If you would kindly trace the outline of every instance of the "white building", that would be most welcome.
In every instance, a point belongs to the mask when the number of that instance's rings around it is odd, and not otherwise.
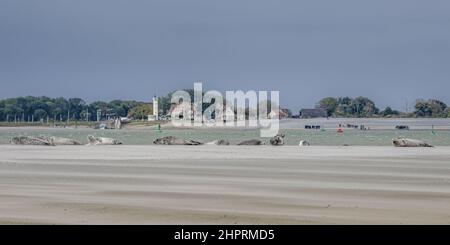
[[[158,100],[155,95],[153,98],[153,115],[148,115],[148,121],[155,121],[159,120],[159,119],[158,112],[159,114],[158,107],[159,107],[158,104]]]

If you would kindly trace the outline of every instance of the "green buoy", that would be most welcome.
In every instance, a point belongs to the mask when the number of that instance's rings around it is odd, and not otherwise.
[[[159,133],[163,132],[161,130],[161,125],[158,123],[156,126],[155,131]]]

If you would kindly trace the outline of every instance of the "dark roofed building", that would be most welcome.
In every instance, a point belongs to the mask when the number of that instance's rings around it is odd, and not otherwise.
[[[326,117],[328,116],[327,113],[326,109],[321,108],[318,108],[314,109],[302,109],[300,112],[300,118],[311,118]]]

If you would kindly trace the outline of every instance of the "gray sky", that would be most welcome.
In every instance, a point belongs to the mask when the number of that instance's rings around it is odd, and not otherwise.
[[[381,107],[392,105],[398,109],[404,109],[406,99],[411,103],[417,98],[438,98],[450,105],[450,2],[445,0],[375,0],[326,0],[297,1],[261,0],[188,0],[38,0],[0,0],[0,98],[30,95],[81,97],[87,100],[133,99],[147,101],[155,94],[162,95],[174,89],[192,88],[195,81],[204,81],[204,89],[231,90],[280,90],[281,104],[296,111],[303,107],[312,107],[316,101],[325,96],[369,96]]]

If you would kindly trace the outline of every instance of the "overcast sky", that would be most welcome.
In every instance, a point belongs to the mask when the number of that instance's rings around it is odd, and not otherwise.
[[[258,0],[178,0],[0,0],[0,98],[30,95],[81,97],[90,102],[96,100],[129,99],[149,101],[154,94],[163,95],[174,89],[192,88],[195,81],[203,81],[205,89],[228,90],[279,90],[281,104],[296,111],[304,107],[311,107],[321,98],[327,96],[367,96],[373,99],[379,107],[390,105],[403,110],[407,100],[411,103],[417,98],[438,98],[450,104],[450,1],[424,0],[353,0],[302,1]]]

